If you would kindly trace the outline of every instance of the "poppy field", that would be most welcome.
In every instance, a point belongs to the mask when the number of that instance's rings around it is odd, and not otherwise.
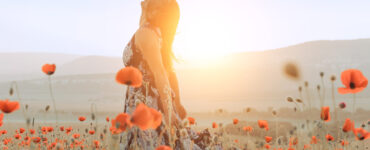
[[[312,102],[315,98],[311,97],[307,90],[310,84],[306,81],[302,86],[298,86],[299,97],[295,98],[291,97],[286,98],[286,103],[294,103],[294,107],[289,111],[275,110],[265,113],[256,113],[253,108],[247,108],[240,113],[229,113],[222,109],[218,109],[213,113],[205,115],[203,114],[189,113],[178,128],[165,125],[171,136],[178,130],[183,137],[187,135],[180,128],[187,128],[197,132],[200,137],[200,132],[207,132],[206,136],[202,135],[202,139],[205,145],[202,149],[254,149],[293,150],[303,149],[308,150],[331,149],[335,150],[356,149],[362,150],[369,149],[370,125],[369,114],[356,114],[356,94],[363,91],[367,87],[368,81],[361,71],[356,69],[349,69],[342,72],[339,79],[333,75],[328,78],[332,83],[340,81],[343,86],[336,88],[332,88],[332,98],[319,97],[320,109],[312,107]],[[95,112],[73,115],[75,122],[69,123],[59,119],[64,114],[59,114],[58,107],[55,102],[52,80],[52,76],[56,70],[56,64],[46,64],[41,68],[47,79],[52,106],[46,105],[44,112],[52,114],[54,122],[35,122],[35,116],[26,115],[31,108],[26,104],[22,104],[22,100],[13,100],[5,99],[0,101],[1,138],[1,149],[54,149],[58,150],[65,149],[123,149],[123,140],[125,140],[125,133],[130,130],[154,130],[167,121],[161,112],[142,103],[136,104],[136,110],[131,114],[124,113],[106,114],[100,114]],[[130,86],[134,88],[142,86],[142,73],[134,67],[125,67],[117,72],[115,81],[123,86]],[[298,68],[293,64],[287,64],[284,69],[287,76],[295,81],[299,75]],[[3,118],[17,111],[21,111],[24,117],[19,123],[3,121]],[[353,103],[336,102],[334,92],[353,95]],[[174,147],[176,139],[172,139],[168,145],[161,145],[153,141],[152,149],[161,150],[169,150]],[[21,97],[15,80],[9,91],[9,96]],[[326,85],[319,85],[315,88],[319,94],[325,92],[321,86]],[[140,145],[134,144],[130,149],[142,149]],[[323,80],[327,79],[322,71],[318,76]],[[325,106],[325,100],[331,100],[332,106]],[[220,120],[221,117],[223,121],[218,122],[213,120]]]

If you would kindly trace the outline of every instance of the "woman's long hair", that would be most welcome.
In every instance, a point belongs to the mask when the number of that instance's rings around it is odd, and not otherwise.
[[[180,12],[178,3],[174,0],[169,0],[169,2],[166,2],[153,10],[154,11],[153,16],[149,17],[147,21],[152,25],[159,28],[161,32],[162,39],[162,43],[161,52],[163,64],[167,72],[173,71],[173,61],[176,60],[176,59],[172,50],[172,47],[177,28],[180,16]],[[150,8],[150,3],[149,6]]]

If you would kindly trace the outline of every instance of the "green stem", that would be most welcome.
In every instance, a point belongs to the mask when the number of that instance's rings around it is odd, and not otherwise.
[[[48,77],[49,87],[50,95],[52,99],[54,110],[56,118],[56,123],[58,126],[58,116],[56,106],[56,104],[52,88],[51,78],[50,74]]]

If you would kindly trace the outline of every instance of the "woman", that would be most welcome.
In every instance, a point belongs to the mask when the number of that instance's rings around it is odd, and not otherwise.
[[[127,46],[124,51],[123,58],[125,66],[132,66],[138,68],[143,74],[143,85],[138,88],[129,87],[126,94],[125,113],[132,114],[138,103],[144,103],[148,106],[157,109],[164,114],[162,124],[156,131],[141,131],[137,129],[130,130],[125,137],[124,144],[125,149],[136,149],[139,147],[145,149],[153,149],[160,145],[169,145],[176,149],[189,149],[191,144],[191,140],[198,141],[194,144],[203,143],[198,145],[194,145],[193,149],[204,147],[207,142],[203,142],[204,136],[210,134],[206,131],[204,135],[196,135],[195,132],[189,129],[182,128],[181,122],[186,116],[186,112],[180,102],[180,98],[177,78],[174,72],[173,65],[174,56],[172,50],[172,45],[175,36],[179,18],[179,7],[176,0],[146,0],[141,2],[142,10],[142,15],[140,21],[140,26]],[[170,135],[166,128],[169,123],[171,119],[171,126],[175,128],[176,134]]]

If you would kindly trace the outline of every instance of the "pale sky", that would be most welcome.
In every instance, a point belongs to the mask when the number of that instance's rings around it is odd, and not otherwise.
[[[370,1],[366,0],[312,0],[308,1],[290,0],[178,0],[181,11],[181,17],[174,47],[176,54],[184,59],[191,58],[203,58],[207,56],[215,56],[235,52],[263,50],[278,48],[314,40],[326,40],[347,39],[370,38]],[[85,55],[100,55],[121,57],[123,49],[137,28],[140,15],[140,0],[57,0],[0,0],[0,52],[42,52],[63,53]]]

